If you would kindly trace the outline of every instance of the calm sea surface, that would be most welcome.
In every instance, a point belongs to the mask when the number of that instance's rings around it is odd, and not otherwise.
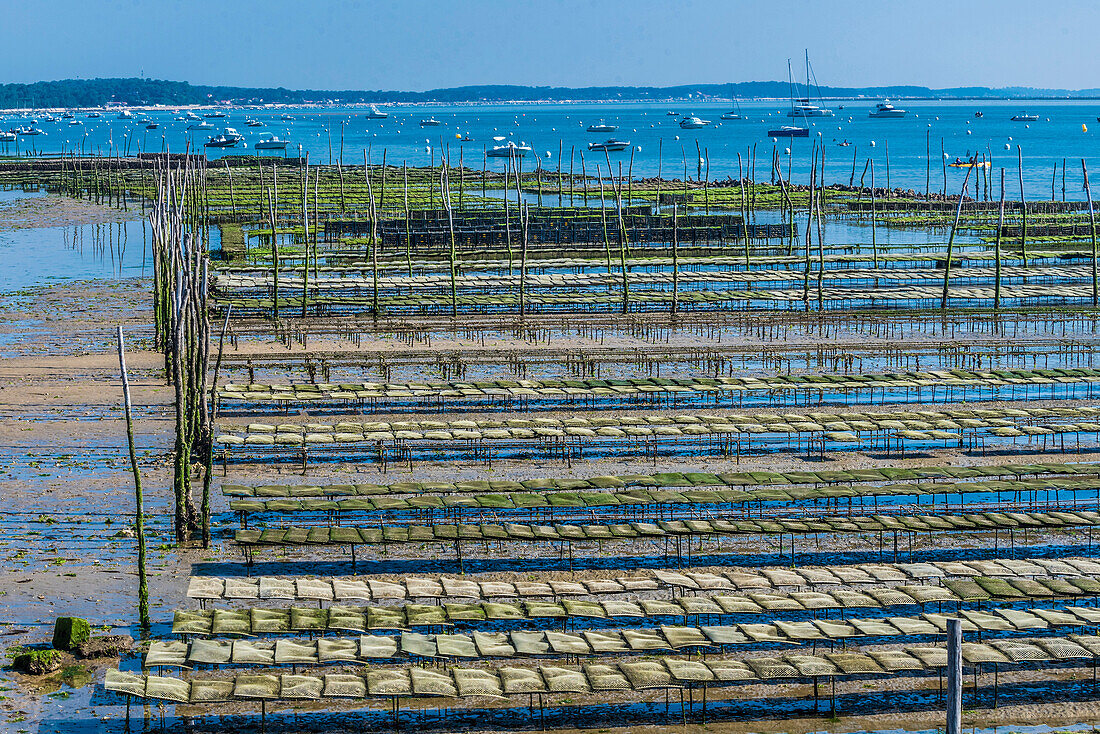
[[[837,116],[811,120],[811,138],[771,140],[768,129],[791,123],[784,102],[742,102],[739,107],[746,120],[724,121],[719,118],[732,104],[592,103],[389,107],[387,120],[367,120],[363,109],[327,109],[233,110],[227,118],[209,120],[216,128],[191,132],[171,109],[147,113],[160,127],[146,131],[144,122],[120,120],[111,112],[92,120],[78,114],[79,124],[38,122],[45,135],[19,138],[19,148],[56,153],[62,150],[106,151],[183,150],[188,141],[199,146],[226,125],[245,135],[247,148],[205,150],[212,159],[228,153],[250,152],[262,132],[273,133],[291,141],[287,154],[295,154],[300,144],[314,163],[339,159],[341,126],[344,122],[344,163],[360,163],[368,146],[372,162],[379,162],[385,149],[390,163],[420,165],[439,160],[440,149],[449,144],[455,164],[461,151],[466,166],[481,169],[484,149],[500,143],[493,138],[522,141],[534,147],[523,165],[530,171],[536,154],[545,169],[557,169],[560,140],[563,170],[568,170],[571,146],[574,150],[574,172],[580,173],[580,151],[584,151],[589,173],[594,163],[606,165],[604,153],[588,152],[586,144],[613,136],[632,143],[628,151],[611,154],[613,165],[627,164],[634,149],[634,176],[652,176],[660,170],[668,178],[697,177],[698,149],[710,160],[710,180],[738,177],[738,152],[746,164],[755,145],[757,179],[768,179],[773,146],[777,148],[797,181],[808,180],[810,149],[815,136],[826,145],[828,183],[849,183],[855,158],[857,183],[868,157],[875,159],[875,184],[887,184],[887,158],[891,187],[940,190],[944,184],[941,148],[949,159],[985,153],[996,167],[1007,167],[1008,196],[1018,198],[1016,145],[1023,149],[1026,194],[1029,199],[1050,198],[1053,166],[1059,164],[1054,193],[1062,198],[1062,159],[1067,159],[1066,198],[1082,199],[1081,159],[1100,172],[1100,101],[920,101],[896,103],[909,112],[904,119],[870,119],[867,114],[877,100],[827,101]],[[677,123],[690,113],[711,121],[710,127],[683,131]],[[947,169],[947,190],[957,192],[965,173],[960,169]],[[619,126],[613,134],[586,133],[585,127],[602,121]],[[29,118],[9,116],[0,123],[3,129],[30,124]],[[1011,122],[1010,117],[1024,111],[1040,116],[1036,123]],[[431,117],[442,123],[439,127],[420,127],[420,121]],[[249,116],[267,124],[263,129],[246,127]],[[504,159],[489,160],[489,167],[502,168]],[[6,144],[0,152],[15,153],[15,144]]]

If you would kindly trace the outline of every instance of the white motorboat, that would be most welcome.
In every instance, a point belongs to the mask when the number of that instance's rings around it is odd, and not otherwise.
[[[1021,113],[1011,117],[1011,121],[1020,122],[1033,122],[1039,120],[1039,116],[1034,114],[1030,114],[1026,112]]]
[[[70,120],[74,119],[75,115],[70,111],[66,111],[61,115],[61,119]]]
[[[528,146],[522,142],[518,145],[512,141],[508,141],[507,143],[495,146],[487,150],[485,154],[488,157],[499,157],[506,158],[514,156],[521,157],[532,150],[530,146]]]
[[[809,61],[807,49],[805,58],[806,68],[806,97],[793,99],[794,90],[793,79],[791,75],[790,60],[788,62],[789,83],[791,87],[792,97],[792,108],[787,112],[787,116],[793,118],[809,118],[832,117],[836,114],[832,110],[812,103],[809,98],[811,83],[812,69]],[[814,85],[818,91],[818,96],[820,100],[820,89],[814,77]]]
[[[147,130],[153,130],[158,129],[159,126],[157,122],[148,121],[144,128]]]
[[[216,126],[209,122],[205,121],[201,121],[199,122],[190,124],[186,129],[189,131],[204,130],[213,130]]]
[[[211,147],[222,148],[233,147],[243,140],[243,136],[233,128],[227,127],[219,134],[211,138],[205,143],[205,147]]]
[[[116,119],[123,120],[132,120],[134,117],[133,113],[128,110],[123,109],[119,112]]]
[[[46,133],[40,129],[29,126],[15,128],[14,132],[18,135],[23,136],[30,136],[45,135]]]
[[[288,113],[283,113],[280,117],[281,120],[291,121],[294,119],[293,116]]]
[[[189,110],[184,117],[189,120],[201,120],[202,118],[197,114],[193,111]]]
[[[809,133],[809,129],[795,126],[789,126],[785,125],[778,128],[768,130],[768,136],[773,138],[786,137],[792,138],[797,137],[808,137]]]
[[[587,132],[594,133],[611,133],[617,130],[618,126],[606,124],[602,119],[598,124],[591,125],[587,127]]]
[[[908,114],[906,110],[897,108],[886,99],[882,102],[877,104],[875,108],[868,113],[869,118],[889,119],[893,119],[904,118]]]
[[[256,128],[261,128],[266,126],[264,122],[250,118],[246,120],[246,126]]]
[[[15,132],[7,131],[0,131],[0,143],[16,142],[18,136]]]
[[[419,122],[420,127],[433,127],[442,125],[441,121],[436,120],[434,117],[423,120]]]
[[[285,150],[290,141],[281,138],[271,133],[262,133],[259,140],[252,145],[255,150]]]
[[[365,115],[366,119],[386,119],[389,113],[381,111],[374,105],[369,105],[369,112]]]
[[[214,119],[225,118],[227,117],[226,113],[220,110],[214,110],[209,112],[204,115],[205,118]]]
[[[628,141],[623,141],[612,139],[606,141],[589,143],[587,148],[591,151],[608,151],[612,152],[621,151],[627,148],[632,144]]]
[[[682,129],[696,129],[703,128],[710,124],[710,121],[702,119],[696,116],[689,116],[683,118],[679,123],[679,127]]]
[[[96,119],[101,118],[101,113],[96,111],[92,111],[87,114],[85,118],[92,119]]]
[[[666,112],[666,116],[673,116],[671,117],[679,116],[677,112],[670,110]]]

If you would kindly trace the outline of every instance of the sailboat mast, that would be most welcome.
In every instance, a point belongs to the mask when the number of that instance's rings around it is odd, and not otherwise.
[[[805,51],[806,79],[806,100],[810,99],[810,69],[808,57],[808,47]]]

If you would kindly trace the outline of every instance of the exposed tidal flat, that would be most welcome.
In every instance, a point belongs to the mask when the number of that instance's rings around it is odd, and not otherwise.
[[[42,645],[56,616],[75,615],[141,642],[124,656],[77,660],[45,676],[4,671],[6,727],[88,731],[167,727],[173,730],[512,730],[933,731],[941,719],[942,615],[968,618],[966,724],[982,731],[1083,731],[1100,718],[1093,678],[1097,573],[1059,561],[1093,563],[1099,441],[1092,384],[1099,379],[1090,233],[1084,209],[1030,206],[1032,236],[1007,234],[986,201],[952,210],[961,180],[934,202],[867,188],[810,192],[809,163],[779,149],[780,177],[759,169],[748,184],[709,146],[711,181],[683,188],[666,178],[628,181],[571,177],[565,186],[525,165],[521,190],[498,169],[488,186],[531,207],[522,218],[488,195],[477,166],[426,169],[431,153],[414,162],[411,213],[394,143],[342,168],[239,160],[180,173],[186,212],[168,216],[165,171],[85,162],[41,183],[56,194],[4,194],[0,243],[20,265],[0,281],[0,498],[3,502],[1,630],[11,646]],[[133,494],[114,341],[116,324],[126,330],[138,465],[144,475],[152,626],[137,624]],[[164,365],[183,351],[210,381],[185,388],[214,413],[193,435],[211,442],[212,458],[183,465],[192,537],[179,539],[178,384]],[[184,349],[170,337],[181,312],[198,337]],[[691,211],[650,210],[659,186]],[[860,213],[872,194],[899,206]],[[196,632],[206,609],[224,625]],[[209,477],[209,526],[199,519]]]

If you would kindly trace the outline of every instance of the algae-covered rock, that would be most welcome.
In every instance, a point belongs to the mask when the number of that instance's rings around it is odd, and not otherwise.
[[[55,624],[52,647],[57,650],[70,651],[90,638],[90,625],[86,620],[75,617],[58,617]]]
[[[95,658],[116,657],[130,651],[133,646],[133,639],[125,635],[109,635],[105,636],[95,636],[79,644],[76,648],[76,653],[83,658]]]
[[[30,651],[17,655],[14,659],[12,664],[15,669],[31,675],[43,675],[57,670],[61,668],[63,660],[60,652],[52,649],[44,649]]]

